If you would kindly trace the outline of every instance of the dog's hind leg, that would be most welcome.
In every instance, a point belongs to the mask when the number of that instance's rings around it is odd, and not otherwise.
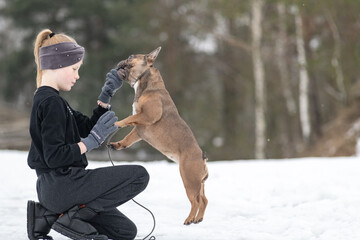
[[[188,225],[192,223],[195,223],[195,219],[198,212],[200,206],[201,196],[200,191],[201,193],[201,178],[200,178],[196,167],[190,162],[184,164],[184,161],[180,161],[180,172],[186,191],[187,196],[191,204],[191,210],[188,217],[187,218],[183,224]]]
[[[205,195],[204,190],[204,183],[201,183],[200,201],[200,204],[198,213],[195,219],[194,223],[200,223],[203,219],[206,207],[207,207],[208,201]]]
[[[200,195],[197,191],[197,189],[193,189],[188,187],[187,189],[186,187],[186,192],[191,204],[191,210],[188,217],[187,218],[184,223],[186,225],[190,225],[191,223],[195,223],[195,218],[199,209],[200,203]]]
[[[195,219],[195,223],[198,223],[202,221],[203,219],[206,207],[207,207],[208,201],[205,195],[204,187],[204,183],[208,177],[209,176],[208,169],[206,165],[206,158],[204,158],[204,165],[203,170],[204,168],[203,177],[201,183],[200,200],[200,204],[198,213]]]

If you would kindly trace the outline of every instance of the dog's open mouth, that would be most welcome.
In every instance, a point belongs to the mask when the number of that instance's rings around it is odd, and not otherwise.
[[[131,67],[133,67],[129,65],[131,64],[128,64],[126,60],[122,60],[124,61],[119,62],[116,68],[116,71],[117,69],[119,75],[122,76],[123,79],[127,79],[127,76]]]
[[[124,61],[119,62],[117,65],[116,69],[119,70],[121,69],[128,70],[132,67],[130,63],[129,65],[127,62],[127,60],[122,60]]]
[[[126,65],[125,61],[122,61],[118,63],[116,69],[116,70],[125,69]]]

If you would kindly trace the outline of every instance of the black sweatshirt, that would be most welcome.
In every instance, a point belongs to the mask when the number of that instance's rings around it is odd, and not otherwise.
[[[72,166],[77,167],[86,167],[88,163],[85,154],[81,154],[80,149],[77,143],[83,138],[87,137],[93,127],[101,115],[108,110],[99,106],[93,110],[93,116],[89,118],[81,113],[72,109],[66,101],[61,97],[56,89],[45,86],[38,88],[35,94],[33,104],[30,121],[30,133],[32,141],[28,157],[28,164],[30,168],[35,169],[38,175],[42,173],[51,171],[52,169],[65,168]]]

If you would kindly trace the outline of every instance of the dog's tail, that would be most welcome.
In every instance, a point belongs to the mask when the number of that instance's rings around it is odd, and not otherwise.
[[[204,174],[205,172],[203,179],[202,178],[202,183],[203,183],[208,179],[209,175],[208,169],[206,163],[208,159],[205,151],[202,152],[202,157],[204,161]]]

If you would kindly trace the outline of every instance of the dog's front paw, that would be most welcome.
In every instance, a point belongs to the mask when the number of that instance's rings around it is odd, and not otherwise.
[[[108,147],[115,150],[121,150],[127,147],[125,146],[124,146],[119,142],[112,142],[108,144]]]
[[[119,128],[121,128],[125,127],[125,125],[123,121],[118,121],[113,124],[115,125]]]

